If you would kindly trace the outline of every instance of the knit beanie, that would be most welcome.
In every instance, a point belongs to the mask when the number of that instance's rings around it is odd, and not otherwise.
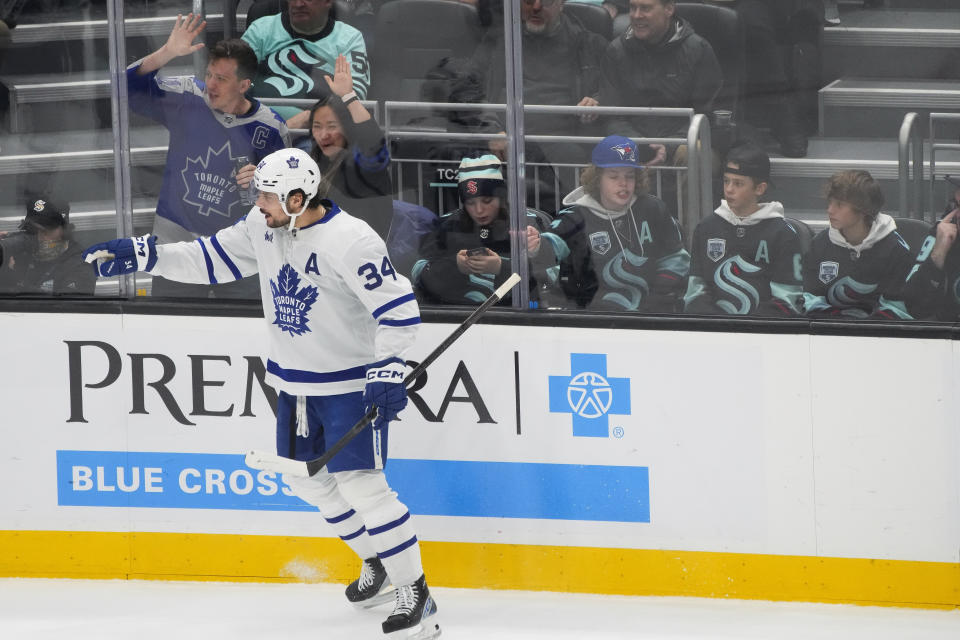
[[[504,194],[505,184],[500,168],[500,162],[498,158],[490,153],[476,158],[463,158],[459,166],[458,189],[461,201],[464,202],[470,198],[486,196],[495,196],[500,197]]]

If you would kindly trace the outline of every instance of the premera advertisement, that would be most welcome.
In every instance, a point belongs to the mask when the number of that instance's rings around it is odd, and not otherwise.
[[[693,551],[957,562],[959,457],[954,396],[956,355],[950,342],[656,331],[593,330],[479,325],[471,328],[410,389],[408,407],[389,429],[388,479],[415,516],[420,539],[427,541]],[[293,496],[279,475],[247,468],[242,457],[249,449],[273,449],[275,393],[264,381],[264,335],[257,319],[101,315],[5,314],[0,320],[5,335],[21,337],[8,346],[0,379],[7,413],[0,434],[0,529],[30,531],[127,531],[332,537],[316,510]],[[424,324],[409,360],[423,358],[453,329],[454,325]],[[922,380],[876,375],[884,362],[932,372]]]

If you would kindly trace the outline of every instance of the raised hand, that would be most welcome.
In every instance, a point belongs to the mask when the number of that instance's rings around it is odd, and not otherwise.
[[[351,69],[346,57],[342,53],[336,58],[333,78],[325,75],[325,79],[329,86],[332,92],[341,97],[353,91],[353,86]]]
[[[192,43],[205,28],[207,24],[201,16],[190,13],[185,17],[178,15],[173,28],[164,47],[172,57],[188,55],[203,48],[205,43]]]

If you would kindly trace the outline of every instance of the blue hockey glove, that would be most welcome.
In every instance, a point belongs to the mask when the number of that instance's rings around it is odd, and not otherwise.
[[[395,418],[406,405],[408,400],[404,383],[404,376],[405,362],[397,357],[366,366],[366,385],[363,397],[363,401],[367,409],[376,406],[378,413],[373,423],[373,429],[379,429]]]
[[[96,274],[100,277],[109,277],[126,274],[138,271],[151,271],[157,262],[156,236],[149,235],[139,237],[118,239],[96,244],[87,248],[82,255],[83,259],[88,263],[93,263]]]

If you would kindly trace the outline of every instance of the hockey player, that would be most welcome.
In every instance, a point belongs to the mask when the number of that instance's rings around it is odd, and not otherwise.
[[[724,199],[714,213],[700,222],[694,231],[691,272],[684,300],[685,311],[690,313],[715,314],[789,316],[798,314],[801,294],[801,247],[799,235],[793,226],[784,219],[782,203],[776,201],[760,202],[768,187],[770,168],[769,156],[761,149],[749,144],[732,148],[726,160],[723,173]]]
[[[600,142],[592,151],[592,163],[584,170],[579,187],[565,197],[563,203],[569,207],[562,210],[543,238],[554,245],[559,262],[559,282],[567,297],[580,308],[615,311],[675,312],[689,272],[690,256],[683,246],[680,230],[663,201],[646,192],[646,175],[637,159],[637,145],[628,138],[612,134]]]
[[[314,476],[283,478],[298,496],[316,507],[345,543],[364,560],[359,578],[346,588],[346,598],[359,607],[369,607],[394,599],[396,608],[383,624],[383,631],[400,637],[423,639],[440,635],[434,616],[437,609],[425,582],[418,543],[408,511],[387,484],[383,471],[387,455],[388,424],[408,402],[403,382],[404,356],[414,341],[420,314],[409,281],[392,267],[384,243],[368,225],[317,194],[321,175],[315,162],[302,150],[288,149],[269,154],[256,168],[257,207],[233,226],[193,242],[159,245],[154,236],[115,240],[88,248],[83,255],[103,277],[143,270],[179,281],[216,284],[259,273],[262,300],[270,341],[266,380],[278,390],[276,441],[279,455],[299,460],[315,459],[337,440],[373,405],[379,410],[372,429],[366,429]]]
[[[235,222],[249,210],[251,203],[241,201],[241,190],[249,186],[257,163],[272,152],[287,146],[287,130],[279,116],[267,107],[245,96],[257,67],[255,55],[242,40],[224,40],[211,47],[204,82],[192,76],[158,77],[157,71],[176,58],[190,54],[203,48],[203,43],[192,44],[207,25],[198,15],[178,16],[167,42],[159,49],[129,67],[126,73],[131,109],[163,125],[171,133],[153,233],[167,242],[191,240],[204,235],[211,235]],[[156,278],[153,295],[209,295],[209,288],[183,288]],[[255,282],[223,288],[213,294],[217,296],[235,294],[241,298],[256,295]]]
[[[808,316],[892,319],[912,319],[899,298],[904,281],[912,266],[915,253],[896,230],[896,223],[891,216],[880,212],[884,199],[879,185],[868,172],[859,170],[837,172],[830,179],[826,189],[830,227],[815,236],[804,262],[804,308]]]

